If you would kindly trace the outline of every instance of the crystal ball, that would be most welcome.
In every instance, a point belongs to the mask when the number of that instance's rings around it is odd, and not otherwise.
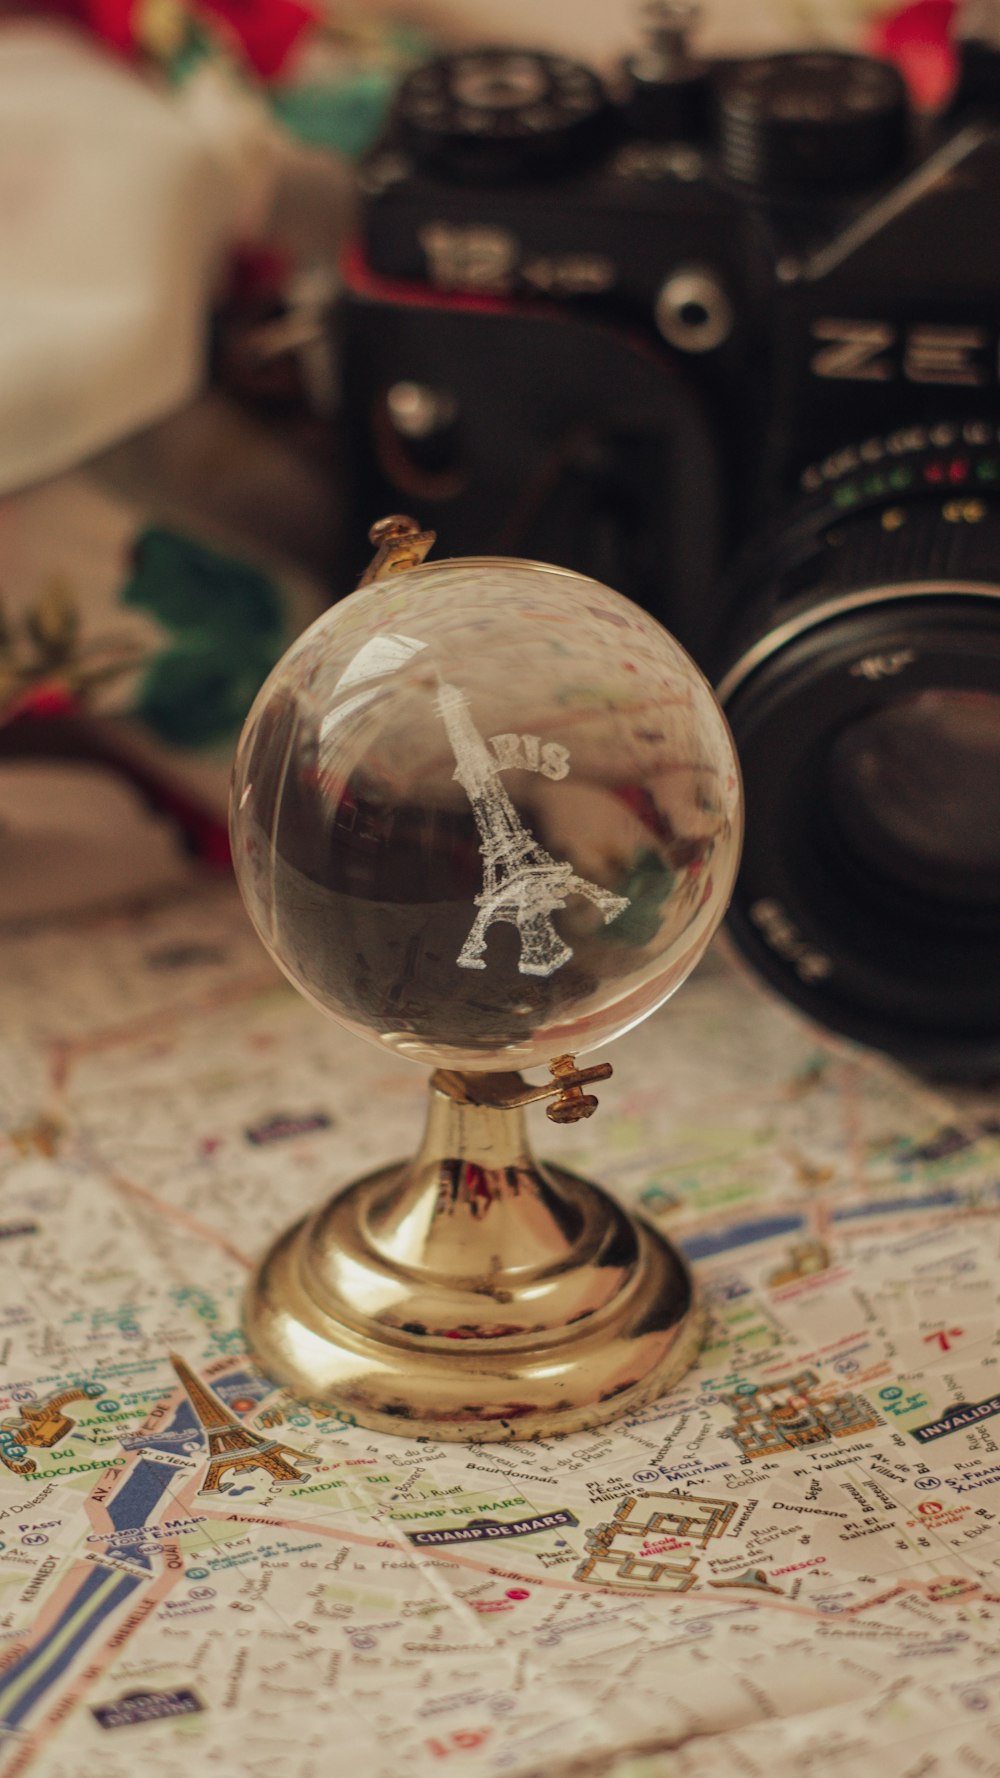
[[[330,609],[295,642],[262,687],[241,737],[234,770],[231,829],[237,879],[256,930],[278,964],[307,997],[355,1033],[423,1064],[469,1070],[522,1069],[602,1045],[646,1017],[679,986],[701,956],[726,909],[739,863],[742,807],[739,771],[730,732],[709,685],[681,646],[641,608],[585,575],[513,559],[464,558],[423,564],[376,581]]]

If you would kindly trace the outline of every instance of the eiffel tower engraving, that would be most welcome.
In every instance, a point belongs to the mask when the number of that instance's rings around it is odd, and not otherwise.
[[[474,898],[479,912],[456,961],[461,968],[484,969],[487,931],[496,921],[516,925],[520,938],[519,973],[547,977],[569,960],[573,949],[560,938],[550,918],[554,910],[565,907],[569,894],[583,895],[601,910],[605,925],[616,918],[630,902],[578,876],[569,862],[555,860],[524,826],[499,778],[503,765],[492,755],[471,719],[465,694],[457,687],[443,682],[438,689],[437,703],[456,761],[455,777],[467,793],[479,833],[484,872],[482,892]]]
[[[228,1470],[264,1469],[277,1481],[302,1480],[302,1473],[286,1460],[288,1456],[307,1462],[305,1455],[284,1444],[263,1438],[242,1425],[213,1392],[190,1368],[181,1357],[171,1354],[170,1361],[187,1394],[194,1412],[206,1436],[210,1458],[207,1476],[199,1492],[217,1491],[231,1486],[221,1480]]]

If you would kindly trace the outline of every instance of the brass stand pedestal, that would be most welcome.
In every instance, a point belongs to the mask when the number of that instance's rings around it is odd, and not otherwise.
[[[575,1072],[567,1057],[553,1067],[570,1084],[531,1088],[517,1074],[434,1074],[427,1127],[417,1157],[363,1178],[281,1237],[262,1262],[248,1292],[244,1322],[249,1340],[264,1369],[300,1394],[332,1403],[374,1430],[441,1440],[498,1441],[582,1430],[638,1408],[664,1391],[694,1361],[700,1342],[701,1321],[685,1262],[659,1234],[628,1214],[596,1186],[531,1157],[522,1105],[557,1091],[554,1119],[565,1122],[594,1108],[577,1083],[608,1074],[608,1067]]]

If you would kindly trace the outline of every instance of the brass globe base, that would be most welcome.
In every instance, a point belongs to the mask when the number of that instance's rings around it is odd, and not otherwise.
[[[701,1317],[684,1260],[655,1230],[633,1218],[596,1186],[530,1155],[521,1106],[543,1090],[531,1090],[517,1074],[439,1074],[432,1077],[427,1128],[416,1158],[365,1177],[283,1235],[264,1258],[250,1286],[245,1309],[246,1334],[264,1370],[302,1395],[333,1404],[370,1429],[438,1440],[500,1441],[579,1431],[635,1410],[667,1389],[692,1363],[700,1346]]]

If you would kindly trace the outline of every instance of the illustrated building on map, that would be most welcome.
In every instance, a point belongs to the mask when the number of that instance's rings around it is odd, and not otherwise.
[[[76,1422],[62,1411],[68,1404],[83,1400],[91,1400],[104,1394],[105,1385],[95,1382],[88,1382],[82,1385],[69,1387],[39,1400],[19,1404],[17,1420],[5,1420],[0,1426],[0,1460],[15,1473],[26,1475],[34,1473],[37,1467],[33,1459],[28,1458],[26,1447],[49,1449],[70,1433]]]
[[[209,1450],[208,1472],[199,1492],[216,1491],[223,1487],[222,1476],[228,1472],[261,1468],[278,1481],[302,1480],[302,1473],[287,1461],[288,1456],[306,1462],[304,1454],[282,1443],[264,1438],[244,1426],[179,1356],[171,1354],[171,1363],[188,1396],[195,1414],[205,1434]]]
[[[588,1554],[575,1571],[576,1580],[630,1580],[660,1587],[664,1591],[683,1592],[695,1585],[696,1558],[679,1549],[669,1549],[669,1540],[683,1538],[695,1541],[704,1549],[712,1538],[722,1536],[737,1510],[737,1503],[674,1492],[645,1491],[628,1496],[618,1504],[613,1519],[590,1530],[584,1535]],[[650,1511],[647,1504],[655,1500],[659,1504]]]
[[[817,1274],[829,1268],[831,1261],[830,1250],[825,1243],[817,1239],[811,1238],[790,1243],[783,1262],[768,1274],[767,1283],[770,1288],[777,1289]]]
[[[817,1400],[820,1379],[814,1371],[809,1370],[740,1392],[721,1395],[720,1399],[735,1410],[736,1422],[722,1434],[735,1440],[745,1461],[861,1433],[880,1425],[879,1416],[863,1398],[849,1391]]]

